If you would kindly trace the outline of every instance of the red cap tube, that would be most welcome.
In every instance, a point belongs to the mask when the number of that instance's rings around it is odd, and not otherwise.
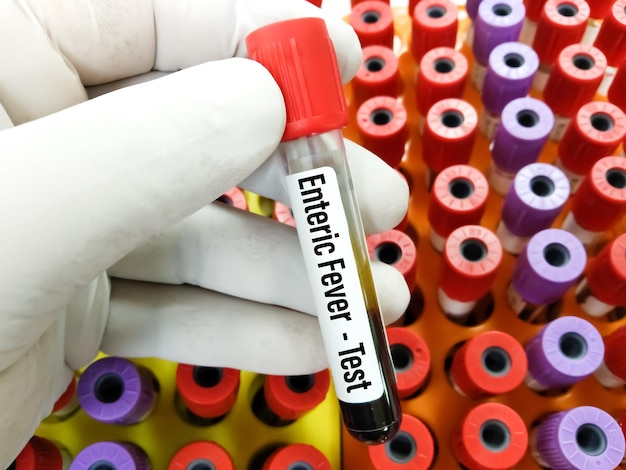
[[[176,374],[176,387],[185,406],[195,415],[202,418],[215,418],[223,416],[231,410],[236,401],[240,383],[240,370],[225,368],[203,367],[185,364],[178,364]]]
[[[524,456],[528,443],[528,434],[524,423],[520,416],[508,406],[498,403],[483,403],[473,408],[464,418],[457,433],[453,439],[452,447],[459,462],[469,469],[494,470],[501,470],[514,468]]]
[[[297,419],[317,406],[324,400],[329,389],[330,381],[330,375],[328,370],[323,370],[314,374],[295,376],[290,376],[268,375],[265,380],[264,389],[264,396],[268,406],[272,412],[284,420],[293,420]]]
[[[546,0],[524,0],[523,2],[526,8],[526,18],[531,21],[537,23],[541,16]]]
[[[487,229],[478,225],[464,225],[454,230],[448,237],[444,246],[444,265],[440,280],[439,287],[450,299],[461,302],[467,302],[479,300],[488,292],[494,281],[503,256],[501,243],[494,233]]]
[[[404,399],[412,397],[423,387],[427,380],[429,375],[431,362],[430,352],[426,343],[419,334],[405,327],[388,327],[387,333],[392,357],[396,374],[399,396]]]
[[[295,227],[295,221],[292,213],[290,208],[286,205],[275,200],[274,205],[274,211],[273,218],[278,221],[285,224],[290,226]]]
[[[405,413],[402,416],[402,423],[398,432],[392,439],[383,445],[368,447],[369,458],[376,469],[387,470],[404,470],[408,469],[425,470],[431,468],[435,455],[435,444],[433,436],[427,426],[420,419]]]
[[[422,0],[417,5],[412,15],[412,33],[410,47],[412,55],[415,61],[419,62],[427,52],[434,48],[441,47],[455,48],[458,25],[458,9],[455,3],[449,0]]]
[[[594,42],[594,46],[602,51],[606,57],[608,65],[615,67],[619,66],[626,57],[626,0],[617,0],[612,5],[604,18],[597,36]]]
[[[551,109],[555,115],[566,117],[574,116],[580,107],[593,99],[602,80],[607,65],[607,61],[603,53],[595,47],[581,44],[573,44],[562,49],[555,64],[551,69],[549,77],[543,92],[543,100]]]
[[[544,5],[532,46],[542,64],[551,64],[555,62],[561,50],[568,45],[580,42],[586,29],[590,12],[589,5],[583,0],[548,0]]]
[[[468,74],[468,62],[464,55],[455,49],[447,47],[438,47],[427,52],[421,59],[416,84],[416,97],[417,109],[422,116],[426,116],[430,108],[437,102],[447,98],[453,98],[462,99]]]
[[[219,470],[234,470],[235,466],[228,452],[222,447],[214,442],[202,441],[198,441],[187,445],[180,449],[174,456],[169,463],[168,470],[188,470],[198,468],[198,470],[204,469]]]
[[[323,453],[312,445],[304,444],[292,444],[281,448],[274,452],[264,464],[261,470],[278,470],[293,469],[299,466],[306,468],[311,468],[317,470],[331,470],[331,464]]]
[[[64,467],[63,457],[59,448],[50,441],[42,437],[37,436],[33,436],[18,456],[15,462],[15,470],[62,470]]]
[[[248,206],[247,201],[245,195],[243,191],[237,187],[234,187],[222,195],[217,200],[226,204],[242,210],[248,210]]]
[[[349,23],[355,31],[360,41],[362,47],[374,45],[381,45],[389,48],[393,48],[394,31],[392,8],[387,3],[376,0],[368,0],[359,3],[353,7],[349,16]]]
[[[291,90],[292,96],[285,101],[286,111],[286,125],[282,140],[287,141],[318,133],[322,133],[342,128],[347,125],[349,117],[334,49],[323,19],[310,18],[305,21],[301,19],[282,21],[279,29],[273,24],[258,29],[247,37],[246,42],[250,59],[260,62],[270,71],[282,90]],[[297,48],[278,47],[286,37],[299,37]],[[320,47],[320,37],[326,38],[325,47]],[[297,76],[297,86],[293,82]],[[321,69],[326,73],[318,73]]]
[[[606,245],[605,245],[597,256],[591,260],[586,270],[586,281],[592,293],[597,299],[606,304],[614,306],[626,306],[626,234],[622,234]],[[624,364],[624,369],[626,372],[626,348],[622,357]]]
[[[623,217],[626,212],[626,157],[606,157],[597,161],[586,178],[582,182],[577,192],[572,199],[571,211],[576,223],[583,229],[593,232],[603,232],[609,229]]]
[[[626,382],[626,326],[623,326],[604,338],[605,350],[604,363],[613,375]]]
[[[624,112],[626,112],[626,61],[625,59],[617,69],[615,76],[607,92],[607,97],[610,102],[620,108]]]
[[[614,0],[589,0],[588,2],[590,10],[590,18],[598,20],[604,20],[606,16],[610,13],[611,7]]]
[[[499,395],[512,391],[522,383],[527,372],[527,359],[523,346],[513,337],[501,331],[486,331],[471,338],[455,353],[450,372],[451,379],[455,386],[465,395],[473,399]]]
[[[571,121],[558,145],[558,154],[561,165],[568,171],[580,175],[586,175],[600,158],[613,154],[623,139],[626,131],[626,115],[616,106],[607,102],[593,101],[582,106]]]
[[[356,118],[359,135],[363,146],[378,156],[390,166],[395,168],[400,164],[405,152],[405,145],[409,135],[407,123],[407,111],[400,101],[395,98],[383,96],[368,99],[358,109]]]
[[[354,103],[357,108],[368,99],[378,96],[384,96],[397,97],[400,89],[400,80],[398,59],[391,48],[377,45],[374,45],[363,48],[363,60],[355,76],[351,82]]]
[[[370,259],[378,260],[387,264],[391,265],[401,272],[410,288],[415,285],[415,281],[417,266],[417,252],[415,244],[409,236],[398,230],[393,229],[377,234],[373,234],[366,237],[367,245]]]
[[[440,172],[450,165],[467,164],[470,160],[475,139],[478,117],[475,108],[468,102],[458,99],[445,99],[434,104],[427,113],[422,142],[422,153],[425,163],[431,171]]]
[[[489,192],[489,185],[483,174],[475,168],[467,165],[454,165],[445,169],[437,175],[433,185],[429,201],[428,212],[428,220],[433,231],[441,237],[447,238],[456,228],[466,225],[479,225],[484,213]]]

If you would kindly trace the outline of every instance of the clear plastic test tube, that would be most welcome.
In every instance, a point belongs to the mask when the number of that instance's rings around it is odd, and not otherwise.
[[[280,148],[288,169],[287,186],[323,338],[345,427],[358,440],[369,443],[383,442],[397,432],[401,419],[401,412],[391,357],[372,277],[365,237],[346,159],[341,128],[347,124],[348,113],[335,55],[324,21],[317,18],[304,18],[274,23],[252,32],[247,38],[248,56],[268,68],[283,91],[287,114],[287,123]]]

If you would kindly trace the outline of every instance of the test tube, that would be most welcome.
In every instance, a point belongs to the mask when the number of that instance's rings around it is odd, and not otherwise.
[[[513,185],[506,194],[501,211],[501,218],[496,233],[502,243],[504,250],[512,254],[519,254],[532,235],[551,226],[569,197],[570,190],[569,181],[563,172],[555,166],[544,163],[533,163],[522,168],[515,176]]]
[[[500,242],[493,232],[479,225],[464,225],[454,230],[447,238],[444,246],[443,257],[444,265],[442,270],[437,293],[440,307],[447,316],[457,323],[466,324],[478,301],[488,293],[496,277],[502,258],[502,247]]]
[[[578,191],[572,198],[571,210],[564,219],[562,227],[575,235],[587,246],[594,244],[603,233],[615,225],[626,213],[626,159],[622,157],[604,157],[597,161],[591,169],[588,175],[582,182]]]
[[[136,424],[147,418],[156,406],[158,395],[155,376],[147,369],[134,364],[129,360],[118,357],[105,357],[90,364],[83,372],[78,383],[78,397],[83,410],[94,419],[107,424],[126,425]]]
[[[554,118],[551,110],[545,103],[534,98],[527,97],[515,99],[508,103],[502,111],[501,120],[490,148],[492,161],[488,174],[489,186],[503,197],[509,191],[516,173],[524,167],[537,161],[544,147],[554,123]]]
[[[393,50],[387,47],[376,45],[363,48],[363,59],[359,68],[351,83],[354,104],[357,109],[362,103],[371,98],[378,96],[384,96],[397,97],[400,90],[401,84],[399,72],[399,64],[398,59]]]
[[[410,329],[399,327],[388,327],[387,332],[398,385],[398,390],[401,399],[405,399],[415,397],[425,386],[429,377],[431,364],[430,352],[426,343],[420,335]]]
[[[522,1],[512,0],[483,0],[478,7],[478,14],[474,24],[474,36],[472,44],[472,49],[475,60],[471,73],[471,82],[478,91],[482,91],[491,52],[500,44],[510,42],[516,42],[519,36],[525,14],[525,7]]]
[[[418,470],[426,470],[430,469],[434,461],[436,450],[436,445],[432,434],[423,421],[404,412],[402,419],[402,424],[398,433],[382,446],[369,446],[368,451],[370,460],[377,469],[400,470],[410,468]]]
[[[525,454],[528,443],[528,434],[523,419],[511,408],[501,403],[483,403],[474,407],[466,414],[452,440],[452,447],[457,459],[465,468],[472,469],[495,470],[514,468],[521,460]]]
[[[551,316],[550,306],[560,300],[570,287],[574,285],[585,268],[587,256],[584,246],[575,236],[568,232],[560,229],[548,228],[533,235],[520,254],[513,267],[512,280],[507,290],[507,295],[509,303],[514,312],[522,319],[531,323],[536,323]]]
[[[589,376],[600,366],[604,355],[604,344],[601,336],[597,329],[589,322],[581,318],[573,316],[566,316],[555,319],[546,325],[531,339],[527,343],[525,348],[528,359],[528,374],[525,381],[528,387],[539,392],[564,389]]]
[[[571,121],[558,145],[558,158],[555,164],[564,170],[569,179],[572,193],[576,192],[581,181],[599,159],[613,154],[626,134],[626,115],[616,106],[608,102],[592,101],[580,107],[575,116]]]
[[[71,381],[64,393],[59,397],[53,406],[52,413],[44,421],[50,423],[63,421],[73,416],[80,407],[77,394],[77,383],[76,376],[73,376]]]
[[[538,464],[549,468],[558,469],[583,468],[614,469],[621,463],[625,448],[624,441],[624,436],[617,422],[607,413],[599,408],[588,406],[582,406],[563,411],[549,414],[532,430],[530,442],[531,453]]]
[[[366,240],[370,259],[374,259],[392,266],[401,272],[410,290],[414,287],[417,267],[417,250],[415,245],[410,237],[402,232],[393,229],[377,234],[367,235]]]
[[[206,426],[219,422],[232,408],[236,401],[240,383],[240,371],[236,369],[216,367],[205,367],[186,364],[178,364],[176,371],[177,408],[182,417],[191,424]]]
[[[603,79],[597,91],[599,95],[606,96],[609,88],[614,80],[618,67],[626,58],[626,0],[618,0],[613,3],[604,19],[601,23],[599,31],[593,45],[604,53],[607,61],[607,65]]]
[[[481,172],[475,168],[468,165],[453,165],[444,169],[435,179],[429,199],[427,215],[430,226],[430,238],[432,246],[439,252],[443,251],[446,239],[457,228],[466,225],[479,225],[485,210],[489,191],[487,181]]]
[[[61,448],[51,441],[45,438],[38,436],[33,436],[22,450],[14,462],[9,468],[11,470],[68,470],[71,462],[71,457],[65,449]]]
[[[413,57],[416,63],[420,63],[424,55],[433,48],[442,47],[454,48],[456,43],[456,38],[458,27],[458,9],[455,3],[449,0],[422,0],[417,3],[411,17],[412,23],[410,49]]]
[[[576,287],[576,299],[581,308],[588,314],[594,317],[602,317],[606,315],[618,306],[626,306],[626,234],[623,233],[605,245],[597,256],[591,260],[586,269],[585,275]]]
[[[460,394],[475,400],[507,393],[518,387],[523,381],[527,371],[527,358],[523,347],[515,338],[502,331],[487,331],[478,334],[466,341],[454,354],[449,374],[453,386]]]
[[[244,192],[238,187],[232,188],[217,199],[217,201],[221,202],[241,210],[248,210],[248,206],[246,198]]]
[[[519,38],[519,42],[530,46],[533,42],[537,27],[545,2],[545,0],[523,0],[526,8],[526,13],[520,33]]]
[[[177,451],[168,464],[168,470],[234,470],[235,468],[233,461],[229,453],[221,446],[215,442],[203,441],[197,441],[186,445]]]
[[[332,470],[330,462],[322,452],[312,445],[299,443],[281,446],[275,450],[267,459],[262,466],[262,470],[273,470],[296,469],[301,468],[305,469],[326,470]]]
[[[483,107],[479,120],[478,127],[486,138],[491,141],[494,137],[501,119],[501,115],[505,106],[511,101],[518,98],[526,97],[531,87],[533,78],[538,66],[538,59],[536,54],[529,46],[516,42],[506,42],[495,47],[489,56],[487,69],[481,96]]]
[[[149,470],[152,468],[149,460],[143,449],[134,444],[125,442],[103,442],[105,441],[92,444],[83,449],[75,458],[70,467],[70,470],[92,470],[98,467],[131,470]]]
[[[600,50],[590,45],[573,44],[566,47],[559,53],[558,58],[551,70],[543,92],[543,100],[551,109],[555,116],[555,126],[549,138],[555,142],[559,141],[572,118],[581,106],[593,100],[604,75],[607,65],[606,57]]]
[[[358,36],[361,46],[365,47],[373,45],[381,45],[393,49],[394,34],[393,15],[390,5],[379,0],[366,0],[359,3],[352,8],[348,19],[350,24]]]
[[[405,153],[405,146],[409,136],[407,121],[407,112],[403,104],[398,99],[387,96],[378,96],[366,100],[357,110],[356,122],[361,144],[380,158],[393,168],[398,168]]]
[[[626,355],[626,326],[622,326],[605,337],[604,342],[605,349],[604,358],[600,366],[595,370],[594,374],[597,380],[605,387],[609,388],[622,387],[626,382],[626,361],[623,360]]]
[[[346,428],[356,439],[371,443],[384,441],[398,430],[401,413],[395,383],[392,363],[376,296],[363,229],[346,159],[341,129],[349,119],[335,56],[324,21],[315,17],[278,22],[259,29],[249,35],[247,41],[249,56],[264,65],[279,83],[286,101],[287,125],[279,150],[286,160],[289,172],[287,183],[295,220],[337,395]],[[329,300],[329,291],[338,296]]]

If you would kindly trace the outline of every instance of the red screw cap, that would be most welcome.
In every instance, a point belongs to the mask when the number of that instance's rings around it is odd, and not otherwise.
[[[209,465],[205,468],[210,468],[214,470],[234,470],[235,468],[232,459],[226,450],[214,442],[202,441],[198,441],[187,445],[182,448],[177,452],[169,463],[168,470],[186,470],[194,468],[194,464],[202,468],[200,464]]]
[[[464,55],[452,48],[444,47],[439,47],[431,50],[421,58],[416,85],[416,97],[417,109],[422,116],[426,116],[430,108],[437,102],[447,98],[453,98],[462,99],[468,74],[468,62]]]
[[[240,383],[240,370],[225,368],[204,368],[186,364],[178,364],[176,374],[176,386],[182,400],[186,407],[197,416],[204,418],[216,418],[224,415],[230,411],[236,402]],[[210,384],[204,384],[200,378],[203,370],[215,372],[215,376]]]
[[[455,3],[449,0],[422,0],[417,5],[412,15],[412,33],[410,46],[412,55],[415,61],[419,62],[427,52],[436,47],[455,47],[458,24],[458,9]]]
[[[351,83],[354,103],[357,107],[368,99],[378,96],[388,96],[396,98],[398,94],[400,86],[399,66],[397,58],[392,49],[384,46],[373,45],[363,48],[363,60],[360,67]]]
[[[604,338],[605,348],[605,353],[604,362],[608,369],[617,377],[618,377],[626,382],[626,360],[623,359],[626,357],[626,327],[621,327],[606,337]]]
[[[594,296],[601,301],[609,305],[618,306],[626,305],[626,234],[621,234],[604,247],[596,257],[592,259],[587,268],[586,273],[586,279],[589,287]],[[625,347],[624,352],[620,359],[624,364],[623,369],[626,373],[626,340],[624,343]]]
[[[605,54],[609,66],[618,67],[626,57],[626,0],[617,0],[612,5],[604,18],[597,36],[593,45]]]
[[[396,374],[398,390],[400,398],[408,398],[415,394],[425,383],[428,377],[430,370],[431,360],[429,348],[420,335],[410,329],[402,327],[391,327],[387,329],[387,335]]]
[[[376,259],[392,266],[402,273],[410,289],[415,285],[415,281],[417,266],[417,252],[415,244],[409,236],[400,231],[392,229],[382,233],[369,235],[366,239],[369,255],[371,259]]]
[[[267,375],[264,386],[264,395],[268,406],[276,415],[285,420],[293,420],[297,419],[320,404],[324,400],[329,389],[330,381],[330,375],[328,370],[324,370],[315,374],[300,376],[289,376]]]
[[[360,41],[362,47],[374,45],[381,45],[393,49],[394,30],[392,10],[388,3],[383,2],[376,0],[368,0],[359,3],[353,7],[349,16],[349,23],[355,31]]]
[[[16,460],[16,470],[63,470],[63,458],[61,453],[57,446],[47,439],[37,436],[33,436],[25,447],[18,456]]]
[[[326,457],[321,451],[310,445],[306,444],[291,444],[280,449],[273,453],[263,466],[263,470],[283,470],[296,467],[299,465],[305,468],[312,468],[316,470],[332,470],[330,463]]]

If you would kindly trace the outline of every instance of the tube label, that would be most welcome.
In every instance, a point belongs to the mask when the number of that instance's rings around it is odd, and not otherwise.
[[[349,403],[364,403],[380,398],[385,390],[378,361],[351,241],[349,229],[335,173],[331,167],[322,167],[287,176],[287,186],[306,267],[337,396],[341,401]]]

